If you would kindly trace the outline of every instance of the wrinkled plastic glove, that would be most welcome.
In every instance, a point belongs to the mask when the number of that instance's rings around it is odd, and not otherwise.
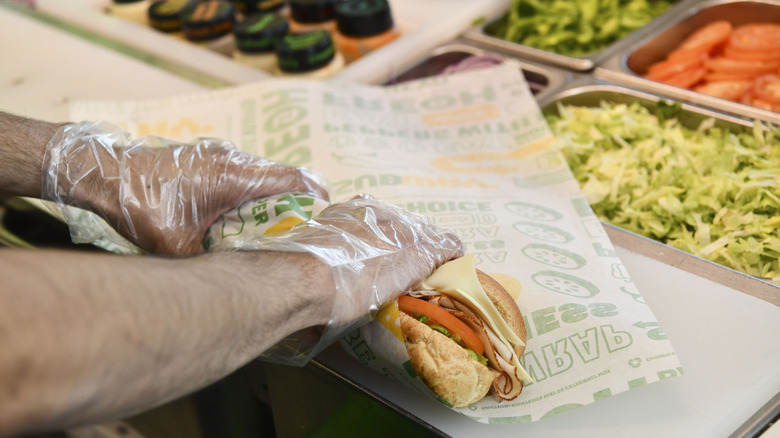
[[[224,213],[249,200],[292,191],[306,193],[327,200],[327,191],[320,183],[321,179],[309,170],[280,164],[238,150],[229,142],[216,139],[201,139],[193,144],[184,144],[153,136],[135,138],[120,128],[105,122],[84,122],[62,126],[49,142],[42,165],[42,199],[52,201],[67,212],[69,206],[78,207],[96,213],[123,236],[146,251],[167,255],[189,255],[203,252],[201,240],[208,227]],[[89,243],[99,240],[95,230],[99,227],[82,219],[84,215],[64,214],[74,242]]]
[[[335,295],[329,321],[324,328],[306,330],[292,335],[264,353],[261,360],[301,366],[323,349],[355,328],[368,322],[382,305],[389,303],[430,275],[433,270],[445,262],[463,255],[461,240],[452,233],[436,226],[424,217],[367,195],[360,195],[350,200],[329,206],[313,219],[301,223],[287,231],[263,236],[253,236],[248,239],[227,241],[220,249],[261,250],[310,253],[329,266],[335,285]]]

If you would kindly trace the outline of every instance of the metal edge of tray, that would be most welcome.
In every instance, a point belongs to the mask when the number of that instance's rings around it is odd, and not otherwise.
[[[552,66],[545,65],[531,61],[518,59],[511,57],[480,47],[474,45],[469,41],[458,38],[448,43],[435,47],[423,57],[411,60],[408,67],[401,74],[414,68],[422,64],[432,57],[451,52],[461,52],[468,53],[472,55],[481,55],[487,53],[494,53],[517,62],[522,70],[527,71],[542,76],[548,81],[544,88],[534,96],[538,101],[560,89],[576,77],[571,72]]]
[[[628,59],[634,53],[668,32],[674,32],[677,27],[683,25],[686,21],[695,19],[695,16],[706,9],[732,3],[753,3],[776,6],[780,9],[780,1],[776,0],[698,0],[686,4],[690,7],[680,15],[656,28],[651,32],[644,34],[642,38],[625,47],[622,52],[613,54],[601,64],[595,68],[592,73],[594,77],[671,98],[714,109],[718,111],[742,117],[780,125],[780,114],[749,105],[711,96],[691,90],[662,83],[644,78],[639,74],[631,70],[628,66]]]
[[[729,438],[743,438],[760,437],[776,422],[780,420],[780,392],[773,397],[742,425],[729,436]]]
[[[575,74],[567,70],[558,67],[523,59],[511,58],[515,60],[520,66],[524,70],[543,76],[548,79],[548,85],[534,97],[539,101],[561,89],[574,80]],[[474,50],[483,53],[490,50],[471,45],[471,41],[461,38],[454,40],[454,43],[470,47]],[[504,54],[493,52],[501,56],[506,56]]]
[[[371,85],[393,85],[393,80],[398,77],[418,67],[432,57],[451,52],[459,51],[473,55],[482,55],[484,51],[472,45],[456,40],[438,45],[425,52],[424,54],[407,59],[405,63],[399,66],[398,72],[384,80],[375,80],[370,82]]]
[[[489,35],[485,32],[486,27],[500,19],[508,12],[506,8],[498,14],[492,15],[478,25],[467,30],[462,36],[465,40],[482,45],[498,52],[547,64],[579,72],[590,72],[604,60],[621,51],[626,47],[643,38],[645,34],[654,30],[683,11],[689,8],[691,4],[701,0],[681,0],[665,12],[652,20],[645,25],[600,51],[587,56],[579,57],[564,55],[504,40]]]
[[[602,221],[610,238],[615,245],[631,250],[666,264],[670,265],[773,304],[780,307],[780,287],[764,279],[751,276],[649,238]],[[640,102],[650,107],[660,100],[671,101],[668,97],[630,88],[623,85],[609,82],[593,77],[581,77],[539,102],[543,112],[549,111],[557,102],[605,100],[609,99],[627,102]],[[693,123],[708,118],[714,118],[719,125],[732,127],[739,125],[746,129],[753,125],[751,121],[707,108],[681,102],[684,118],[680,121]],[[584,98],[591,94],[598,97]]]

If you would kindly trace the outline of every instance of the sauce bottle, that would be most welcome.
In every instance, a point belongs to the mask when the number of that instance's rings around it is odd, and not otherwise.
[[[285,0],[233,0],[234,5],[239,14],[245,17],[258,13],[266,13],[279,11],[285,4]]]
[[[236,45],[236,49],[233,53],[233,59],[242,64],[264,71],[272,73],[277,63],[275,49],[277,42],[287,34],[289,28],[287,20],[278,14],[268,13],[264,14],[253,14],[236,24],[233,31]]]
[[[388,0],[347,0],[337,4],[335,11],[337,24],[337,29],[333,36],[339,50],[344,56],[347,63],[353,62],[364,55],[389,43],[396,39],[400,35],[395,28]]]
[[[293,34],[289,34],[281,39],[276,45],[277,63],[274,74],[278,76],[289,76],[303,78],[323,79],[331,76],[340,71],[345,65],[344,58],[336,49],[330,34],[323,29],[309,32]]]
[[[111,15],[146,26],[148,25],[148,17],[147,13],[151,2],[150,0],[112,0],[108,7],[108,11]]]
[[[231,32],[234,24],[234,6],[230,1],[208,0],[209,1],[198,2],[196,6],[190,13],[186,14],[182,22],[182,28],[186,39],[220,53],[231,56],[234,45],[234,40]]]
[[[156,30],[183,38],[182,27],[182,23],[183,17],[196,7],[197,0],[160,0],[151,4],[148,9],[148,15],[149,25]]]
[[[332,33],[336,29],[335,16],[335,6],[339,0],[289,0],[289,19],[291,33],[298,33],[316,30],[325,30]]]

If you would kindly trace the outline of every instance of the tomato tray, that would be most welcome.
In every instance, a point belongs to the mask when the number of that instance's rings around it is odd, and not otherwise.
[[[735,1],[701,0],[690,5],[688,10],[634,42],[619,53],[614,54],[595,69],[593,76],[714,109],[742,117],[780,124],[780,40],[777,41],[777,49],[770,49],[778,55],[769,62],[761,61],[735,62],[725,56],[738,29],[745,30],[759,25],[775,29],[776,35],[780,39],[780,1],[773,0],[751,1]],[[769,65],[769,69],[760,74],[771,83],[764,83],[762,95],[770,94],[768,99],[779,104],[773,108],[758,106],[728,93],[741,83],[746,87],[742,94],[754,89],[759,82],[746,81],[740,78],[719,80],[715,88],[708,90],[701,85],[704,81],[688,88],[645,77],[654,66],[669,61],[669,53],[674,53],[687,38],[694,38],[725,23],[732,28],[731,38],[722,44],[718,52],[707,54],[706,63],[731,63],[735,66],[729,74],[736,75],[749,74],[751,69]],[[751,38],[764,38],[752,31],[748,33]],[[678,65],[682,70],[687,67]]]

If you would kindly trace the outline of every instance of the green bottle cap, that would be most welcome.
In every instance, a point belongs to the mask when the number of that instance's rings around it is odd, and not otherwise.
[[[340,3],[336,6],[336,19],[339,32],[348,36],[361,37],[374,35],[382,33],[392,28],[394,24],[389,4],[387,0],[347,0]]]
[[[335,15],[335,6],[339,0],[289,0],[290,11],[293,19],[301,23],[322,23],[334,19]]]
[[[186,38],[192,41],[206,41],[215,39],[231,32],[233,27],[234,19],[234,8],[231,2],[213,0],[211,1],[199,2],[193,10],[184,16],[182,27]]]
[[[255,13],[265,13],[275,11],[281,8],[285,4],[285,0],[233,0],[234,5],[238,11],[246,16]]]
[[[329,33],[324,30],[316,30],[316,31],[300,33],[290,34],[282,38],[276,45],[276,52],[278,60],[278,65],[281,70],[286,72],[297,73],[313,71],[327,65],[334,59],[336,52],[333,41]]]
[[[163,32],[175,32],[182,29],[182,18],[197,5],[197,0],[161,0],[150,5],[148,12],[149,22],[152,27]]]
[[[275,50],[276,43],[288,33],[289,27],[287,20],[283,17],[279,15],[271,13],[250,15],[244,20],[236,24],[234,28],[234,34],[236,41],[236,46],[241,52],[250,53],[254,53],[271,52]]]

